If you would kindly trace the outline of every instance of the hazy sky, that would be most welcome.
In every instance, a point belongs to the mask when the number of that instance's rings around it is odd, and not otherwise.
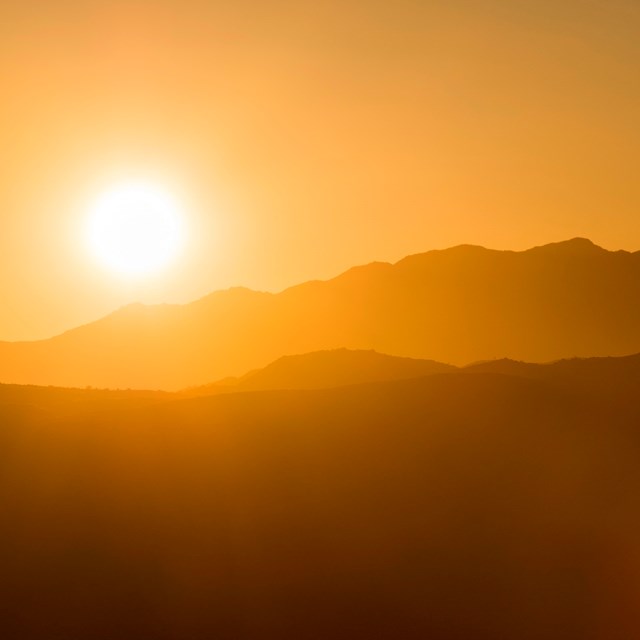
[[[640,126],[640,4],[635,0],[233,0],[149,0],[145,1],[5,0],[0,5],[0,222],[0,340],[44,337],[95,318],[129,301],[189,301],[215,289],[239,284],[273,291],[306,279],[331,277],[351,265],[376,260],[396,260],[407,254],[463,243],[516,249],[581,235],[609,248],[640,249]],[[139,284],[119,280],[96,265],[86,251],[80,233],[89,203],[102,189],[125,178],[151,179],[178,194],[187,210],[193,238],[187,256],[163,274]]]

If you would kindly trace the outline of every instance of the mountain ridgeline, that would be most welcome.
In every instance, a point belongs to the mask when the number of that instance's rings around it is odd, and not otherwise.
[[[434,360],[458,365],[498,358],[541,362],[570,357],[617,356],[640,352],[640,252],[608,251],[580,238],[519,252],[490,250],[474,246],[462,246],[407,257],[395,264],[375,263],[352,269],[331,280],[307,282],[273,295],[239,288],[214,293],[187,305],[127,306],[100,320],[43,341],[0,344],[0,381],[9,383],[120,388],[153,388],[171,390],[202,384],[262,367],[283,355],[338,348],[371,349],[399,356]]]
[[[211,384],[184,390],[182,394],[189,396],[201,396],[240,391],[318,389],[373,382],[408,379],[439,373],[455,372],[457,367],[432,361],[392,356],[371,351],[359,351],[344,349],[336,349],[282,357],[263,368],[249,372],[238,378],[228,378]]]

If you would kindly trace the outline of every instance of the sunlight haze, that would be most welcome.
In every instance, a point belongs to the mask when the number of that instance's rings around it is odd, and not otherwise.
[[[635,2],[479,0],[373,2],[339,1],[204,2],[196,0],[101,2],[25,0],[0,6],[0,71],[5,90],[0,108],[0,140],[5,151],[0,160],[0,283],[5,311],[0,318],[0,340],[42,338],[97,318],[128,302],[188,302],[217,289],[240,285],[273,292],[305,280],[332,277],[351,266],[376,260],[395,261],[409,254],[468,242],[498,249],[521,249],[582,235],[609,249],[640,249],[640,187],[637,178],[640,95],[638,76],[640,13]],[[89,202],[110,186],[141,175],[174,191],[189,214],[193,240],[179,262],[141,283],[116,282],[99,264],[89,261],[78,233]]]
[[[165,267],[177,257],[185,242],[185,214],[172,196],[158,186],[133,182],[117,185],[99,196],[91,209],[87,223],[87,244],[94,257],[107,268],[124,277],[143,277]]]

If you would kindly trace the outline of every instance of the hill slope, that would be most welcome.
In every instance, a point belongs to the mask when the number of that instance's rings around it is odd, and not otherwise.
[[[409,379],[439,373],[456,371],[456,367],[432,361],[391,356],[371,351],[360,351],[344,349],[337,349],[282,357],[263,368],[250,372],[239,378],[224,380],[220,382],[191,389],[186,394],[204,396],[222,392],[268,390],[319,389],[371,382]]]
[[[290,640],[405,640],[474,638],[516,640],[627,640],[640,634],[636,594],[640,589],[640,471],[638,464],[640,410],[633,390],[612,402],[596,393],[579,395],[552,380],[477,370],[319,390],[236,393],[184,400],[133,396],[137,406],[120,402],[127,396],[115,395],[110,409],[99,392],[3,388],[0,405],[0,496],[4,520],[0,536],[2,636],[11,640],[42,640],[55,637],[106,639],[116,638]],[[611,361],[590,361],[592,379],[605,382]],[[40,406],[47,393],[47,413],[22,410]],[[88,393],[83,411],[68,410]],[[58,408],[50,399],[60,393]]]
[[[499,357],[542,362],[566,357],[623,355],[640,351],[640,253],[608,252],[582,238],[521,252],[493,251],[469,245],[411,256],[393,265],[377,263],[352,269],[330,281],[305,283],[277,294],[259,293],[240,288],[216,293],[187,305],[128,306],[101,320],[47,340],[29,343],[0,343],[0,381],[57,385],[177,389],[243,373],[286,355],[336,348],[371,349],[395,355],[459,364]]]

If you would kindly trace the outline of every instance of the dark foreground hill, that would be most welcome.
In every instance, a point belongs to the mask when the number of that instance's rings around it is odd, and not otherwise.
[[[609,252],[582,238],[520,252],[495,251],[467,245],[408,257],[395,264],[377,263],[352,269],[327,282],[308,282],[274,295],[241,289],[218,292],[187,305],[128,306],[101,320],[45,341],[26,343],[0,343],[0,381],[26,384],[177,389],[201,384],[261,367],[283,355],[338,348],[371,349],[390,354],[459,364],[502,357],[528,361],[547,361],[561,358],[623,355],[640,352],[640,253]]]
[[[11,639],[130,639],[363,640],[558,639],[627,640],[640,634],[637,595],[640,591],[640,408],[633,383],[613,398],[604,383],[613,368],[637,379],[638,358],[551,364],[543,376],[526,374],[527,364],[490,362],[493,367],[518,368],[517,372],[464,371],[329,389],[232,393],[177,401],[163,396],[115,397],[105,405],[103,392],[0,387],[0,503],[3,507],[0,534],[0,636]],[[47,393],[47,412],[35,411],[43,402]],[[588,379],[591,393],[578,391]],[[590,374],[567,373],[573,367]]]

